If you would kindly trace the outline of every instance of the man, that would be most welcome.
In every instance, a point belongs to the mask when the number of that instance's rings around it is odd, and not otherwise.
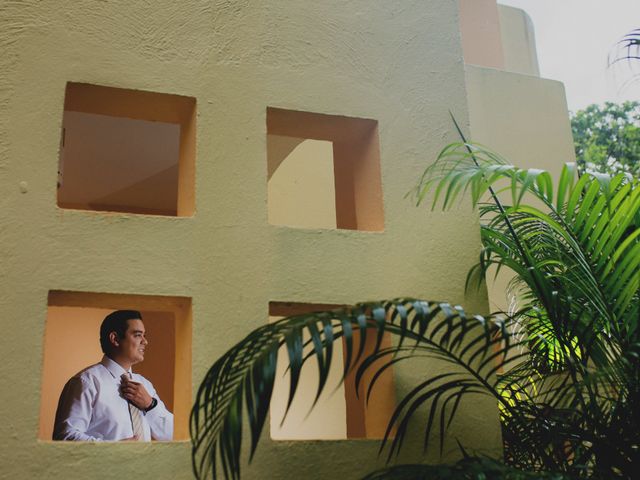
[[[145,330],[140,312],[130,310],[118,310],[106,316],[100,328],[100,343],[104,355],[100,363],[89,367],[77,374],[68,381],[61,394],[56,414],[53,436],[53,440],[106,441],[129,440],[143,441],[160,440],[171,440],[173,433],[173,415],[167,410],[150,382],[140,375],[131,372],[131,366],[144,360],[145,349],[148,343],[145,337]]]

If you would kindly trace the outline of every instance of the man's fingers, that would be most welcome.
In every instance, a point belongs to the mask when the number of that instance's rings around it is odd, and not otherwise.
[[[142,397],[133,393],[124,393],[123,396],[125,399],[137,404],[138,403],[142,400]]]
[[[137,386],[133,386],[127,385],[126,386],[122,386],[121,390],[124,392],[136,392],[140,391],[138,387]]]
[[[126,380],[122,382],[122,385],[126,385],[139,386],[142,384],[129,379],[124,379]]]
[[[120,377],[122,383],[139,384],[141,383],[135,381],[127,375],[125,374],[124,374]]]
[[[143,409],[152,404],[152,399],[144,387],[140,382],[136,382],[123,376],[121,386],[120,385],[121,394],[125,399],[139,408]]]

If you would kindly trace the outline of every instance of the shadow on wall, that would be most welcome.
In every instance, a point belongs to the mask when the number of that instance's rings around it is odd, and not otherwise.
[[[195,178],[195,132],[196,102],[194,98],[175,95],[69,82],[66,87],[60,153],[58,183],[58,206],[62,208],[179,216],[192,216],[195,210],[194,188]]]
[[[384,231],[384,215],[378,129],[378,122],[374,120],[280,109],[269,107],[267,111],[268,214],[270,224],[304,228],[344,229],[366,231]]]

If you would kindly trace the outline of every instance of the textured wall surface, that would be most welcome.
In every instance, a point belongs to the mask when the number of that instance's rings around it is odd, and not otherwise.
[[[499,69],[503,69],[505,64],[498,9],[497,0],[459,0],[460,26],[464,59],[467,64],[480,65]]]
[[[540,168],[548,170],[557,177],[564,163],[575,161],[575,156],[564,87],[561,82],[526,75],[467,65],[466,70],[469,115],[473,140],[487,146],[500,153],[516,165],[526,168]]]
[[[508,162],[521,168],[537,168],[547,170],[557,180],[564,164],[576,160],[564,86],[561,82],[532,76],[467,65],[466,76],[471,137],[474,142],[487,146],[504,157]],[[502,270],[495,281],[487,282],[491,311],[509,309],[505,294],[508,283],[512,277],[507,270]],[[504,192],[503,198],[507,205],[511,203],[510,193]]]
[[[212,362],[250,329],[267,322],[269,300],[343,304],[372,299],[408,295],[462,302],[476,312],[487,306],[481,296],[465,299],[463,289],[467,269],[476,261],[479,244],[478,221],[468,206],[444,214],[415,208],[403,197],[445,143],[456,140],[449,118],[450,109],[464,125],[468,120],[456,0],[409,1],[266,1],[48,2],[0,2],[0,188],[0,241],[2,334],[0,456],[3,478],[190,478],[190,443],[104,444],[37,441],[44,326],[49,290],[188,296],[193,299],[193,383],[195,388]],[[196,214],[191,217],[166,217],[59,209],[56,205],[56,179],[65,85],[72,81],[190,96],[197,98]],[[267,224],[266,110],[267,106],[374,119],[379,121],[385,232],[283,228]],[[376,441],[306,442],[272,442],[265,435],[253,464],[245,470],[245,478],[291,478],[291,471],[313,478],[355,478],[376,466]],[[496,450],[500,440],[494,405],[469,402],[451,428],[469,449]],[[395,375],[399,395],[436,365],[399,367]],[[422,447],[408,448],[401,458],[416,461]],[[446,451],[458,450],[453,439]],[[436,449],[427,458],[438,460]]]
[[[505,70],[517,73],[539,76],[539,71],[533,23],[527,13],[520,9],[498,4],[499,21],[505,62],[504,67]]]

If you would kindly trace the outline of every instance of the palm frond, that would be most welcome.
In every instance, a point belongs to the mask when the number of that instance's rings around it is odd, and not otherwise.
[[[540,170],[525,170],[506,164],[499,156],[476,145],[454,144],[443,150],[437,161],[427,169],[415,191],[417,202],[423,202],[428,191],[433,195],[433,208],[440,203],[446,210],[461,191],[470,190],[473,204],[481,206],[481,217],[490,219],[482,228],[484,248],[479,266],[483,274],[492,264],[511,268],[523,284],[532,291],[538,303],[555,320],[569,313],[567,305],[589,305],[608,329],[637,329],[637,323],[629,313],[636,311],[640,277],[637,273],[640,268],[640,227],[637,222],[640,211],[640,190],[638,180],[621,174],[614,177],[586,174],[577,180],[573,166],[565,166],[557,188],[557,197],[548,173]],[[514,202],[512,206],[482,205],[481,200],[491,186],[506,181]],[[525,193],[536,198],[546,210],[521,203]],[[571,292],[571,299],[563,298],[563,292]]]
[[[419,407],[429,404],[428,432],[436,423],[439,428],[441,449],[446,430],[457,410],[460,397],[473,394],[492,395],[498,403],[504,401],[497,392],[494,365],[497,358],[507,357],[508,350],[518,348],[500,319],[466,314],[462,308],[443,303],[409,299],[402,299],[380,303],[361,304],[349,309],[293,316],[259,328],[231,349],[212,366],[199,388],[191,415],[190,429],[192,441],[193,470],[197,478],[217,477],[219,467],[226,478],[240,478],[242,441],[242,421],[244,412],[248,418],[251,435],[250,459],[255,452],[269,409],[275,376],[278,350],[283,346],[288,350],[289,400],[295,395],[302,366],[314,358],[320,369],[329,368],[331,345],[340,339],[348,350],[354,352],[356,348],[353,332],[358,330],[363,338],[370,330],[377,337],[374,352],[359,360],[362,345],[357,355],[346,355],[344,369],[345,374],[357,365],[356,381],[360,383],[366,369],[377,368],[372,384],[382,370],[397,362],[421,356],[443,360],[454,366],[456,372],[434,377],[416,387],[396,408],[384,441],[390,441],[389,456],[398,451],[407,433],[409,421]],[[386,331],[398,340],[393,347],[381,348],[381,338]],[[303,337],[310,334],[311,353],[305,354]],[[326,388],[326,375],[320,375],[318,394]],[[374,367],[380,359],[384,361],[382,367]],[[428,435],[425,439],[425,449],[429,440]],[[368,395],[374,385],[369,385]]]
[[[521,416],[513,416],[503,409],[502,414],[507,461],[513,465],[541,469],[570,469],[587,472],[609,471],[607,465],[621,472],[632,468],[631,455],[623,454],[614,468],[603,458],[602,449],[616,448],[599,433],[609,428],[621,404],[632,408],[637,379],[629,365],[639,366],[633,351],[638,340],[638,319],[640,299],[640,181],[627,175],[614,176],[585,174],[578,178],[572,165],[565,166],[557,185],[552,184],[548,173],[538,170],[524,170],[508,164],[498,155],[479,146],[461,143],[448,146],[425,172],[414,192],[418,203],[425,202],[430,195],[433,207],[449,208],[461,193],[470,192],[473,205],[481,208],[483,249],[473,274],[485,277],[490,267],[509,268],[515,275],[510,287],[519,291],[521,308],[513,317],[514,338],[527,339],[529,356],[519,368],[500,376],[499,388]],[[482,203],[490,188],[499,186],[510,195],[512,204]],[[627,426],[626,436],[633,445],[638,445],[638,435]],[[546,446],[532,449],[526,445]]]
[[[393,366],[419,357],[447,362],[450,369],[427,377],[397,402],[381,446],[390,461],[400,450],[416,417],[424,421],[424,450],[431,448],[435,437],[442,453],[446,433],[458,412],[462,399],[476,395],[491,396],[500,407],[506,463],[521,470],[556,471],[579,476],[629,476],[640,460],[640,433],[637,428],[640,388],[640,182],[632,177],[584,174],[578,178],[574,165],[566,165],[556,185],[546,171],[513,167],[496,154],[476,145],[460,142],[444,149],[434,164],[427,168],[414,191],[417,204],[430,200],[433,207],[449,208],[464,194],[480,209],[482,249],[478,264],[470,274],[485,277],[490,268],[508,268],[516,274],[510,285],[520,298],[520,308],[510,314],[483,316],[466,314],[462,308],[445,303],[408,299],[360,304],[352,308],[289,317],[257,329],[230,350],[213,365],[200,386],[191,415],[193,469],[198,479],[221,474],[232,479],[240,478],[243,422],[248,422],[250,434],[249,460],[253,457],[269,411],[279,349],[286,348],[289,379],[288,411],[296,394],[303,365],[315,361],[319,372],[314,404],[326,388],[336,340],[344,347],[343,381],[355,370],[355,388],[368,399],[377,381]],[[445,472],[448,467],[413,465],[384,470],[369,478],[419,478],[425,472]],[[367,335],[374,335],[375,349],[365,348]],[[382,338],[388,333],[396,340],[383,348]],[[463,467],[492,468],[469,460]],[[499,199],[509,192],[510,205]],[[489,193],[493,203],[482,203]],[[512,469],[504,475],[523,473]]]
[[[622,37],[614,46],[608,56],[608,65],[610,68],[618,65],[625,64],[628,68],[632,75],[623,85],[627,85],[631,82],[637,80],[640,73],[639,69],[634,69],[635,64],[640,64],[640,29],[635,29]]]

